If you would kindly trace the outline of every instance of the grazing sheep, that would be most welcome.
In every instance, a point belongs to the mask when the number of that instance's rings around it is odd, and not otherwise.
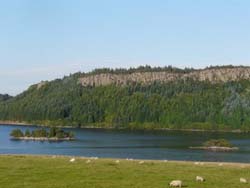
[[[162,161],[165,162],[165,163],[169,161],[167,160]]]
[[[223,163],[219,163],[218,166],[223,166]]]
[[[182,187],[182,181],[180,180],[175,180],[171,181],[169,185],[171,186],[169,187]]]
[[[75,162],[75,158],[71,158],[70,161],[71,162]]]
[[[140,161],[139,164],[144,164],[144,161]]]
[[[121,162],[118,160],[116,160],[115,163],[118,164]]]
[[[198,165],[204,165],[204,162],[196,162],[193,164]]]
[[[204,178],[200,176],[196,176],[196,181],[204,182],[206,180]]]
[[[87,164],[91,163],[91,160],[87,160],[86,162]]]
[[[247,180],[244,178],[240,178],[240,183],[247,183]]]

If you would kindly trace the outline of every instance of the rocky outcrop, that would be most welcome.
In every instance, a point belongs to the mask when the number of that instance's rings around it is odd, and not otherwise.
[[[37,84],[37,89],[39,89],[43,87],[43,86],[47,84],[47,81],[41,81],[41,82]]]
[[[250,67],[234,67],[232,68],[214,68],[199,70],[195,70],[191,72],[185,73],[175,73],[166,71],[152,72],[143,72],[125,73],[121,74],[113,73],[104,73],[91,75],[87,75],[79,78],[79,83],[85,86],[103,86],[112,84],[119,85],[124,85],[132,83],[150,84],[154,82],[167,82],[179,80],[183,80],[192,79],[198,81],[208,81],[212,83],[224,82],[231,81],[237,81],[243,79],[250,80]]]

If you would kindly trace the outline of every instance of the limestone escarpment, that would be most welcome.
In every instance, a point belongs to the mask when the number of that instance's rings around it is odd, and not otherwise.
[[[166,82],[175,81],[179,79],[184,80],[188,79],[192,79],[198,81],[208,81],[212,83],[225,82],[232,81],[236,81],[244,79],[246,80],[250,80],[250,67],[235,67],[231,68],[214,68],[210,69],[196,70],[186,73],[182,72],[178,73],[168,71],[148,72],[138,72],[118,74],[119,73],[103,73],[83,76],[77,81],[84,86],[103,86],[112,84],[119,85],[125,85],[131,83],[150,84],[154,82]]]

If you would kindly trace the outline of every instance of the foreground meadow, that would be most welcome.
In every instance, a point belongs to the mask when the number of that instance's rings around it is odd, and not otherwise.
[[[4,155],[0,157],[0,187],[3,188],[86,188],[164,188],[169,187],[168,183],[174,179],[179,179],[183,181],[185,187],[202,188],[231,188],[250,187],[250,184],[242,184],[239,180],[241,176],[250,181],[250,164],[230,164],[206,163],[196,164],[192,162],[144,161],[144,163],[138,160],[129,161],[125,160],[107,159],[96,159],[78,158],[73,162],[69,162],[71,157],[53,156],[38,156]],[[205,177],[207,182],[202,183],[194,181],[197,175]]]

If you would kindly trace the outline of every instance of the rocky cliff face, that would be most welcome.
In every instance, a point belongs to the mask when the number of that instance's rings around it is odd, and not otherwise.
[[[104,73],[92,75],[89,75],[79,78],[79,83],[85,86],[103,86],[113,84],[120,85],[124,85],[132,83],[136,83],[149,84],[155,82],[155,81],[160,82],[168,82],[178,80],[182,80],[191,79],[199,81],[209,81],[213,83],[232,81],[237,81],[243,79],[250,80],[250,67],[234,67],[232,68],[215,68],[211,69],[195,70],[191,72],[187,73],[173,73],[165,71],[157,72],[143,72],[125,73],[121,74],[111,73]]]

